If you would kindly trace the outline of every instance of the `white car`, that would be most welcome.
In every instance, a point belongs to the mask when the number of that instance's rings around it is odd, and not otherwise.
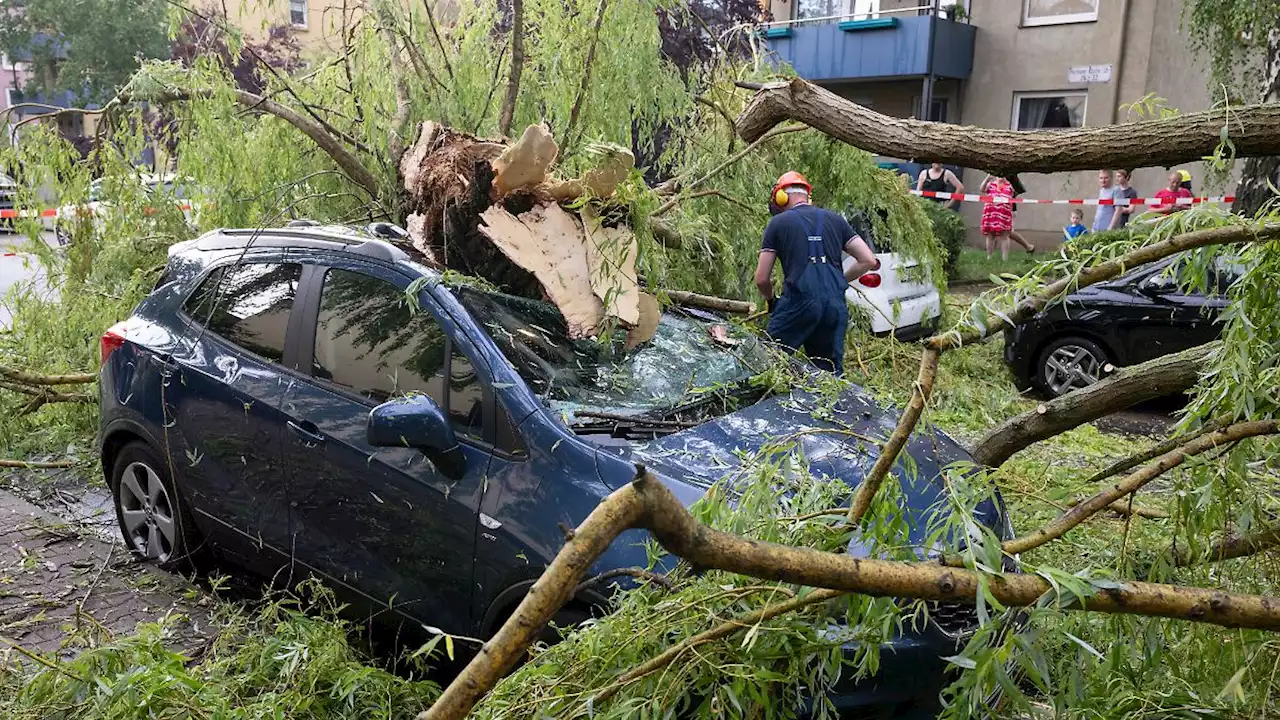
[[[65,205],[58,208],[57,218],[45,218],[46,228],[57,233],[60,244],[65,244],[69,238],[69,234],[63,225],[73,222],[76,216],[92,217],[96,225],[101,229],[105,213],[111,208],[111,202],[106,196],[109,191],[105,183],[105,177],[90,182],[88,202],[82,205]],[[135,178],[148,192],[176,200],[181,207],[185,220],[194,227],[198,218],[198,210],[187,195],[191,186],[189,181],[183,182],[172,173],[160,174],[139,173]]]
[[[907,271],[918,266],[918,262],[892,252],[875,254],[880,261],[880,267],[865,274],[850,284],[846,292],[846,299],[849,304],[862,310],[869,318],[873,333],[879,336],[891,336],[901,340],[912,340],[931,335],[936,328],[941,314],[941,297],[936,287],[927,280],[908,280]],[[847,271],[855,262],[852,257],[844,255],[844,267]]]

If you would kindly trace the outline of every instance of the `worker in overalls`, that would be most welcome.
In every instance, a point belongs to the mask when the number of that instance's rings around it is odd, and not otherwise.
[[[811,185],[798,172],[787,172],[780,177],[774,187],[771,202],[781,208],[766,227],[754,281],[772,313],[766,331],[770,338],[791,351],[802,349],[817,367],[841,374],[848,315],[845,293],[849,283],[877,266],[878,262],[865,242],[839,214],[810,205]],[[775,259],[781,262],[784,280],[781,298],[774,301],[772,274]],[[842,250],[852,256],[856,262],[846,271],[842,271]]]

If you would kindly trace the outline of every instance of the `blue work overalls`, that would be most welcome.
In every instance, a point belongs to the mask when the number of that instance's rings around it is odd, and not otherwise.
[[[821,233],[822,217],[811,218],[805,213],[800,216],[805,226],[808,246],[808,262],[795,281],[785,281],[782,295],[772,313],[766,331],[770,338],[793,351],[802,348],[815,366],[841,374],[848,317],[845,291],[848,287],[839,259],[829,262]]]

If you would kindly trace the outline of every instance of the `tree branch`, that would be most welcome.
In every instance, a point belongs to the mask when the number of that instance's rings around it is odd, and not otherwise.
[[[419,715],[420,720],[457,720],[465,716],[523,654],[559,608],[567,601],[587,570],[621,533],[629,529],[646,529],[666,550],[699,568],[716,569],[772,581],[884,597],[905,597],[947,602],[972,601],[983,585],[1004,606],[1023,607],[1037,603],[1054,588],[1037,575],[1009,574],[985,577],[976,572],[925,562],[914,563],[854,558],[847,555],[746,539],[710,528],[697,521],[664,484],[639,467],[636,480],[606,497],[575,530],[517,608],[429,709]],[[1271,598],[1190,587],[1128,581],[1099,589],[1081,601],[1063,605],[1065,609],[1174,618],[1225,626],[1280,630],[1280,609]]]
[[[1195,384],[1210,355],[1219,347],[1221,343],[1210,343],[1118,370],[1102,381],[1068,393],[1012,418],[986,432],[974,445],[971,452],[977,464],[997,468],[1013,455],[1031,445],[1102,417],[1145,401],[1184,391]]]
[[[400,160],[406,149],[406,136],[410,120],[410,100],[405,70],[400,53],[397,33],[391,24],[393,20],[384,0],[379,0],[376,5],[378,18],[377,25],[387,47],[395,99],[395,108],[388,131],[387,145],[392,167],[399,167]]]
[[[1092,485],[1138,466],[1185,444],[1195,438],[1229,424],[1222,421],[1216,421],[1189,433],[1169,438],[1146,450],[1115,462],[1083,481],[1082,485]]]
[[[689,191],[703,184],[724,169],[737,162],[746,156],[764,142],[782,135],[809,129],[805,126],[796,125],[773,129],[721,163],[696,180],[682,187],[678,178],[655,189],[657,192],[671,194],[680,191]],[[664,214],[674,207],[678,202],[678,198],[672,198],[657,209],[651,216],[657,217]]]
[[[506,90],[500,113],[498,129],[500,135],[504,137],[508,136],[517,104],[521,76],[525,62],[524,51],[523,24],[523,0],[512,0],[512,25],[510,45],[511,51],[511,62]]]
[[[1176,565],[1183,568],[1201,562],[1216,562],[1244,557],[1268,550],[1280,545],[1280,523],[1273,523],[1262,526],[1249,534],[1230,536],[1222,539],[1209,548],[1203,556],[1193,556],[1188,552],[1179,552],[1176,560]]]
[[[600,30],[607,10],[608,0],[599,0],[592,31],[592,38],[587,53],[579,89],[571,109],[563,138],[559,145],[563,153],[567,152],[583,105],[588,91],[595,55],[599,40]]]
[[[97,373],[81,373],[50,375],[38,374],[4,365],[0,365],[0,376],[13,382],[29,385],[49,385],[80,384],[96,382],[98,378]]]
[[[915,158],[987,170],[1000,175],[1028,172],[1046,173],[1109,167],[1171,166],[1212,155],[1220,142],[1222,129],[1229,124],[1238,157],[1280,155],[1280,104],[1267,104],[1208,110],[1141,122],[1052,131],[1024,131],[1000,130],[896,118],[880,114],[803,80],[795,79],[788,82],[766,84],[754,95],[736,121],[737,132],[747,141],[757,138],[787,118],[804,123],[846,143],[877,154],[910,159]]]
[[[456,86],[456,80],[452,66],[449,57],[450,53],[446,48],[442,40],[431,6],[431,0],[423,0],[423,4],[429,23],[433,35],[441,54],[442,60],[451,82]]]
[[[1028,551],[1059,537],[1116,501],[1136,491],[1158,476],[1184,463],[1189,457],[1247,438],[1280,432],[1280,421],[1264,420],[1238,423],[1195,438],[1157,458],[1154,462],[1127,476],[1109,488],[1080,503],[1063,515],[1032,533],[1002,543],[1002,549],[1010,555]]]

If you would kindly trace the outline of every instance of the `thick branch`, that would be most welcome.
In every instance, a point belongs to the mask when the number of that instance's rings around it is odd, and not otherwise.
[[[665,183],[654,190],[662,193],[673,193],[679,191],[690,191],[706,182],[724,169],[744,158],[760,145],[773,138],[790,133],[810,129],[804,126],[797,125],[773,129],[761,137],[752,142],[742,150],[728,158],[699,178],[687,184],[681,183],[679,177],[672,182]],[[667,201],[652,214],[655,217],[660,216],[671,210],[680,201],[678,197]]]
[[[1263,526],[1249,534],[1226,537],[1216,543],[1202,556],[1194,556],[1186,552],[1178,553],[1176,564],[1183,567],[1195,564],[1200,561],[1215,562],[1244,557],[1265,551],[1280,545],[1280,523],[1271,523]]]
[[[1083,481],[1081,485],[1092,485],[1129,470],[1164,454],[1186,443],[1195,438],[1229,424],[1225,422],[1219,421],[1204,426],[1189,433],[1169,438],[1146,450],[1117,461],[1106,467]]]
[[[75,462],[69,460],[53,461],[28,461],[5,459],[0,459],[0,467],[7,468],[38,469],[57,469],[75,467]]]
[[[511,57],[511,63],[506,91],[499,119],[499,134],[505,137],[509,134],[515,111],[519,92],[521,75],[525,61],[524,52],[523,23],[523,0],[512,0]]]
[[[50,385],[79,384],[96,382],[98,378],[97,373],[82,373],[51,375],[38,374],[0,364],[0,376],[13,382],[29,385]]]
[[[608,5],[608,0],[599,0],[593,26],[591,41],[587,53],[579,89],[572,106],[560,147],[567,152],[573,137],[573,133],[588,91],[602,24]]]
[[[1154,462],[1127,476],[1100,493],[1080,503],[1063,515],[1039,529],[1027,535],[1004,542],[1001,547],[1009,554],[1025,552],[1059,537],[1116,501],[1136,491],[1160,475],[1183,464],[1190,457],[1247,438],[1280,432],[1280,421],[1265,420],[1238,423],[1195,438],[1161,456]]]
[[[926,347],[922,355],[919,371],[910,399],[896,428],[884,445],[873,468],[859,486],[846,518],[852,524],[857,524],[869,509],[875,494],[913,431],[931,394],[939,363],[941,351]]]
[[[703,295],[691,292],[676,290],[667,290],[666,294],[672,301],[681,305],[706,309],[715,311],[739,314],[749,314],[755,311],[755,305],[748,302]]]
[[[989,431],[975,443],[971,452],[977,464],[997,468],[1014,454],[1031,445],[1102,417],[1145,401],[1184,391],[1197,383],[1199,373],[1218,344],[1212,343],[1157,358],[1132,367],[1120,369],[1101,382],[1073,391],[1008,420]]]
[[[1170,166],[1212,155],[1220,142],[1222,129],[1227,125],[1238,157],[1280,155],[1280,104],[1266,104],[1214,109],[1141,122],[1052,131],[1024,131],[1002,130],[896,118],[880,114],[798,78],[787,82],[766,84],[757,92],[735,122],[738,133],[747,141],[755,140],[786,119],[796,120],[861,149],[886,156],[926,160],[988,170],[1001,175],[1023,172],[1047,173],[1103,167],[1139,167]]]
[[[636,480],[605,498],[578,527],[511,616],[426,712],[419,716],[421,720],[456,720],[465,716],[523,654],[595,562],[615,538],[627,529],[647,529],[666,550],[700,568],[721,570],[767,580],[874,596],[905,597],[948,602],[974,600],[983,578],[976,572],[923,562],[911,563],[870,559],[746,539],[713,529],[697,521],[663,483],[639,468]],[[1175,618],[1224,626],[1280,630],[1280,609],[1271,598],[1180,586],[1127,581],[1098,591],[1072,607],[1098,612]],[[1005,606],[1024,607],[1037,603],[1053,587],[1037,575],[1009,574],[984,580],[992,595]]]
[[[406,71],[400,54],[399,37],[392,24],[395,21],[385,2],[378,2],[376,6],[378,17],[378,30],[386,42],[395,100],[395,108],[388,131],[387,147],[392,167],[399,167],[400,160],[406,149],[406,139],[411,117],[410,99]],[[412,43],[409,39],[405,39],[406,46]]]

